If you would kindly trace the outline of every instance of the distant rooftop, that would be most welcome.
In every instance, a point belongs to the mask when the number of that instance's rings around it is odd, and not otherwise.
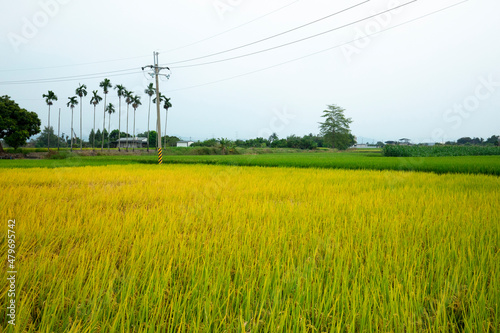
[[[123,143],[130,142],[147,142],[147,138],[137,137],[133,138],[120,138],[120,140],[115,141],[118,142],[125,142]]]

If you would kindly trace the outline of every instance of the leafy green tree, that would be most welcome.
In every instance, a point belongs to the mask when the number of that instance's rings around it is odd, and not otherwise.
[[[96,142],[96,147],[104,145],[102,144],[106,145],[107,143],[107,139],[109,139],[108,132],[105,128],[103,132],[99,129],[98,128],[95,134]]]
[[[35,112],[30,112],[24,109],[20,108],[18,104],[12,100],[7,95],[0,97],[0,139],[3,139],[7,144],[15,149],[25,144],[28,138],[41,132],[40,131],[41,122],[38,116]],[[0,151],[4,150],[0,142],[0,144]]]
[[[71,97],[68,97],[69,102],[68,100],[67,106],[71,108],[71,146],[70,150],[72,151],[73,145],[74,132],[73,125],[73,115],[74,107],[78,104],[77,97],[75,96]]]
[[[90,101],[90,104],[93,104],[94,108],[94,118],[92,134],[94,134],[93,136],[92,147],[94,151],[95,149],[95,123],[96,107],[102,99],[102,97],[101,97],[97,94],[98,92],[99,91],[95,90],[93,91],[93,95]],[[90,138],[89,136],[89,140],[90,142]]]
[[[500,136],[497,136],[493,135],[484,142],[488,145],[498,146],[500,142]]]
[[[352,122],[352,118],[346,118],[344,114],[345,109],[335,105],[327,105],[328,109],[323,111],[322,117],[325,118],[325,122],[320,122],[320,133],[324,138],[325,143],[333,148],[336,148],[340,150],[344,150],[352,146],[355,142],[354,136],[350,133],[350,125]]]
[[[46,103],[49,107],[48,114],[48,126],[46,127],[50,127],[50,108],[52,104],[53,106],[53,101],[57,101],[58,99],[54,92],[49,90],[47,94],[43,94],[42,97],[45,98]],[[48,150],[50,151],[50,136],[49,134],[47,137],[47,140],[49,140],[47,143]]]
[[[117,94],[119,98],[119,122],[118,137],[118,141],[120,140],[121,136],[121,98],[125,96],[126,90],[126,88],[122,85],[117,85],[113,88],[117,90]],[[118,145],[118,151],[120,151],[120,145]]]
[[[314,141],[313,137],[309,136],[305,136],[301,138],[299,142],[299,149],[308,150],[313,150],[317,148],[318,146],[318,144]]]
[[[148,153],[149,151],[150,142],[149,144],[150,119],[151,103],[152,96],[156,93],[156,89],[153,87],[153,83],[150,83],[144,92],[149,96],[149,100],[148,119],[148,133],[146,137],[147,137],[148,141],[147,148]]]
[[[278,140],[279,140],[279,139],[278,135],[274,132],[268,139],[268,140],[270,143],[271,145],[274,141]]]
[[[99,128],[95,134],[95,137],[98,144],[102,142],[102,132],[100,130]]]
[[[220,150],[221,148],[221,154],[223,155],[227,155],[227,151],[229,146],[231,145],[231,141],[229,139],[225,138],[221,138],[219,139],[218,139]]]
[[[177,143],[177,142],[181,141],[181,139],[175,136],[166,136],[167,147],[175,147]]]
[[[120,136],[124,136],[127,134],[123,132],[121,133],[120,134],[118,129],[116,129],[110,132],[109,140],[112,141],[116,141],[118,140]],[[144,136],[145,138],[145,135]]]
[[[175,147],[178,141],[181,141],[181,139],[177,137],[173,136],[169,136],[167,135],[162,137],[162,142],[166,142],[166,144],[165,148],[170,147]]]
[[[52,126],[50,127],[44,127],[44,128],[41,133],[36,139],[34,142],[36,148],[43,148],[48,147],[49,139],[50,137],[50,142],[57,142],[60,144],[64,144],[64,140],[56,135]]]
[[[88,142],[92,142],[95,141],[95,137],[96,133],[95,134],[94,130],[93,128],[90,132]]]
[[[152,147],[157,147],[157,139],[158,133],[155,131],[150,131],[149,134],[149,145]]]
[[[291,135],[287,137],[287,140],[288,148],[291,148],[298,149],[300,145],[300,137],[299,137],[295,135]]]
[[[151,148],[156,147],[157,133],[156,131],[150,131],[152,130],[148,131],[145,131],[147,132],[137,134],[137,137],[146,138],[147,138],[149,132],[149,144]],[[175,145],[180,139],[176,137],[169,137],[168,139],[167,137],[168,145],[171,146],[175,146]]]
[[[80,97],[80,138],[82,138],[82,98],[87,95],[87,87],[85,84],[81,84],[75,91],[75,94]],[[83,140],[80,140],[80,150],[82,150],[82,146]]]
[[[273,148],[286,148],[288,147],[288,143],[286,139],[277,139],[272,141],[271,146]]]
[[[200,143],[200,141],[193,143],[192,147],[216,147],[218,143],[218,140],[214,139],[207,139],[209,140],[201,141]]]
[[[457,144],[461,145],[472,144],[472,138],[468,137],[463,137],[457,140]]]

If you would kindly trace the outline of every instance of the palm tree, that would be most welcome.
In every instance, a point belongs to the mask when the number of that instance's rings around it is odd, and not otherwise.
[[[71,108],[72,113],[71,120],[71,153],[72,151],[74,134],[73,125],[73,115],[74,107],[78,104],[77,97],[78,96],[68,97],[69,100],[67,104],[67,106]]]
[[[111,84],[109,79],[105,78],[102,82],[101,81],[99,85],[102,89],[103,87],[103,92],[105,96],[104,99],[104,108],[106,109],[106,98],[109,91],[109,88],[112,88],[112,84]],[[104,110],[105,113],[107,111],[105,110]],[[109,142],[109,137],[108,139]],[[108,135],[109,136],[109,132]]]
[[[103,119],[103,127],[102,134],[101,147],[101,151],[103,151],[105,138],[105,118],[107,110],[107,106],[105,105],[104,104]]]
[[[114,105],[110,103],[106,108],[106,112],[107,111],[109,115],[108,120],[108,151],[110,148],[110,124],[111,114],[114,113],[115,113],[115,109]]]
[[[93,96],[90,101],[91,102],[89,103],[94,105],[94,113],[93,132],[93,139],[92,148],[94,152],[95,150],[95,121],[96,107],[102,99],[103,98],[97,95],[98,91],[96,90],[94,91],[93,92]]]
[[[48,151],[50,151],[50,106],[53,105],[53,101],[57,101],[58,99],[54,92],[49,90],[47,94],[43,94],[42,97],[46,99],[45,100],[48,106],[49,106],[48,117],[48,130],[49,128],[48,137]]]
[[[156,91],[154,87],[153,88],[153,83],[150,83],[144,92],[148,95],[149,95],[149,101],[148,118],[147,145],[147,152],[149,152],[149,145],[150,127],[150,119],[151,101],[152,95],[154,95]]]
[[[125,96],[126,89],[125,88],[123,85],[117,85],[116,84],[115,89],[117,89],[117,94],[119,98],[119,125],[118,142],[119,142],[118,146],[118,150],[120,151],[120,147],[121,129],[121,97]]]
[[[125,101],[127,104],[127,122],[126,133],[127,137],[126,144],[126,149],[128,152],[128,136],[129,138],[128,129],[128,122],[129,116],[128,118],[129,112],[129,107],[132,102],[134,96],[133,95],[131,91],[126,91],[125,94]]]
[[[139,95],[138,97],[136,94],[136,96],[132,98],[132,106],[134,110],[134,120],[133,135],[134,141],[135,139],[135,120],[136,110],[138,107],[138,106],[142,105],[141,101],[139,100],[141,99]],[[133,147],[133,152],[134,150],[134,145]]]
[[[83,137],[82,134],[82,98],[87,95],[87,86],[84,84],[82,84],[76,89],[75,94],[79,96],[80,98],[80,150],[82,150]]]
[[[172,99],[164,97],[164,104],[163,108],[166,110],[165,125],[165,137],[164,141],[165,150],[167,147],[167,125],[168,111],[171,106],[172,108],[172,103],[171,105],[170,101]]]

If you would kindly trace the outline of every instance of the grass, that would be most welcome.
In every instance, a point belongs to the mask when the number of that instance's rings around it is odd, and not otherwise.
[[[324,154],[319,153],[313,154],[247,155],[223,156],[168,156],[163,159],[168,163],[195,163],[218,165],[249,166],[282,167],[315,168],[367,170],[390,170],[411,171],[432,172],[440,174],[447,173],[459,173],[500,175],[500,156],[481,156],[447,157],[408,158],[400,157],[393,158],[385,157],[375,153],[369,154],[353,153]],[[154,160],[149,162],[155,164]]]
[[[477,156],[500,155],[500,147],[496,146],[479,146],[475,145],[467,146],[443,146],[439,145],[433,146],[414,146],[392,145],[386,145],[383,149],[384,156],[399,157],[425,157],[456,156]]]
[[[212,166],[202,165],[135,165],[65,168],[0,169],[0,186],[5,194],[0,199],[0,209],[5,219],[15,218],[17,223],[18,306],[16,332],[224,332],[463,332],[494,332],[500,330],[500,202],[500,177],[480,175],[414,173],[408,172]],[[1,283],[0,326],[6,327],[6,283]],[[6,237],[1,237],[0,248],[6,249]],[[1,281],[7,281],[4,268]]]
[[[221,147],[168,147],[163,149],[163,153],[167,155],[221,155]],[[238,154],[268,154],[297,153],[308,152],[305,150],[290,148],[239,148],[234,148]],[[15,154],[44,153],[48,152],[48,148],[19,148],[15,150],[12,148],[4,148],[4,153]],[[117,154],[119,149],[113,148],[109,149],[105,147],[102,152],[99,146],[95,150],[96,154],[108,155]],[[69,153],[71,152],[70,148],[60,148],[59,151],[55,148],[51,147],[50,152],[55,153]],[[90,148],[85,148],[81,149],[74,147],[73,151],[75,155],[81,152],[88,153],[95,149]],[[139,154],[148,154],[147,149],[145,148],[135,148],[134,151]],[[156,155],[156,149],[154,148],[149,148],[149,155]],[[332,151],[332,149],[326,148],[322,148],[317,151]],[[124,148],[122,148],[121,153],[127,152]],[[131,147],[127,153],[132,153]]]
[[[470,156],[448,157],[384,157],[377,153],[326,153],[318,152],[312,153],[259,154],[253,155],[210,155],[206,156],[186,155],[170,155],[163,158],[165,164],[202,164],[240,166],[287,167],[304,168],[386,170],[433,172],[438,174],[449,173],[459,173],[500,175],[500,156]],[[60,160],[0,160],[0,168],[23,168],[42,167],[47,168],[92,166],[138,164],[157,164],[157,157],[153,155],[124,155],[102,156],[82,156],[74,155],[72,157]]]

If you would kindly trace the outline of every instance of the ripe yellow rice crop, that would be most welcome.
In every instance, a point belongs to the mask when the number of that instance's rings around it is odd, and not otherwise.
[[[1,209],[5,231],[8,219],[16,219],[18,280],[17,321],[14,331],[72,332],[209,332],[451,332],[455,331],[492,332],[500,330],[500,178],[480,175],[441,175],[405,172],[210,166],[150,166],[135,165],[50,169],[5,169],[0,171]],[[1,289],[0,325],[6,327],[6,273],[4,268]],[[0,249],[5,252],[7,241],[3,236]]]

